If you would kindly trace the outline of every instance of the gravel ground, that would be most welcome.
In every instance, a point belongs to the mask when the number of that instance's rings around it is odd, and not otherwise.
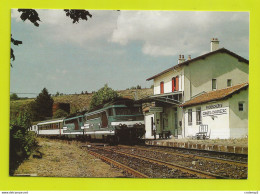
[[[30,156],[29,159],[24,161],[15,172],[14,176],[19,175],[28,175],[50,177],[126,177],[121,170],[114,168],[91,155],[86,152],[87,151],[79,147],[80,142],[67,142],[58,140],[54,140],[42,138],[38,138],[39,146],[40,144],[39,150]],[[42,158],[34,158],[33,155],[37,155],[40,156],[39,152],[42,153]]]
[[[149,157],[168,162],[195,169],[223,176],[224,177],[228,177],[233,179],[237,179],[241,178],[246,179],[247,177],[247,168],[245,167],[241,167],[234,165],[227,164],[214,162],[210,161],[192,158],[189,158],[176,155],[172,155],[167,153],[157,152],[144,150],[140,150],[133,148],[121,148],[117,150],[129,153]]]

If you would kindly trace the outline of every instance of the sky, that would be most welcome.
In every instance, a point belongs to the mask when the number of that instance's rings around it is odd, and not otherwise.
[[[154,83],[146,79],[177,64],[178,56],[183,54],[187,60],[188,55],[194,58],[203,54],[210,52],[210,38],[218,38],[220,42],[220,48],[224,47],[249,60],[249,12],[229,12],[161,11],[136,11],[88,10],[93,15],[89,20],[73,24],[71,19],[65,16],[64,10],[37,10],[41,20],[39,28],[27,21],[23,22],[20,18],[20,13],[15,8],[11,12],[11,32],[14,39],[21,40],[24,44],[13,47],[16,61],[12,61],[13,67],[10,71],[10,92],[15,92],[21,97],[35,97],[45,86],[51,94],[59,93],[70,94],[96,91],[106,84],[115,90],[121,90],[139,85],[148,88]],[[34,93],[32,94],[20,94],[22,93]]]

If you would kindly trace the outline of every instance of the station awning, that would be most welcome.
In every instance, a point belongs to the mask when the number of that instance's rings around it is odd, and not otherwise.
[[[183,91],[176,91],[174,92],[163,94],[152,95],[145,98],[144,99],[140,99],[140,101],[144,102],[148,102],[157,101],[166,103],[174,105],[179,105],[183,103],[181,102],[183,95]]]

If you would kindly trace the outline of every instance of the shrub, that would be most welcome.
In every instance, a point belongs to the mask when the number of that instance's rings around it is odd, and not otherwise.
[[[54,113],[53,118],[60,118],[68,116],[69,114],[65,111],[61,109],[59,109]]]
[[[9,172],[12,176],[15,170],[20,164],[23,160],[29,157],[33,150],[37,146],[37,142],[35,139],[35,133],[27,130],[26,128],[19,126],[15,125],[11,125],[10,128],[10,153],[9,168]]]
[[[105,85],[105,86],[100,89],[96,92],[94,93],[90,103],[90,110],[92,110],[103,104],[113,100],[117,98],[119,96],[118,93],[111,88],[106,84]]]

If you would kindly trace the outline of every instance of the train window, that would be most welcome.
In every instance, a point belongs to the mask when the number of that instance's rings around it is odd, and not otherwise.
[[[98,114],[91,115],[86,118],[89,120],[99,118],[101,116],[100,113],[96,113]]]
[[[133,107],[129,108],[125,107],[126,108],[116,108],[116,115],[131,115],[142,114],[141,109],[140,107]]]
[[[108,125],[108,121],[107,117],[106,112],[102,112],[101,114],[101,118],[102,122],[101,128],[106,128]]]

